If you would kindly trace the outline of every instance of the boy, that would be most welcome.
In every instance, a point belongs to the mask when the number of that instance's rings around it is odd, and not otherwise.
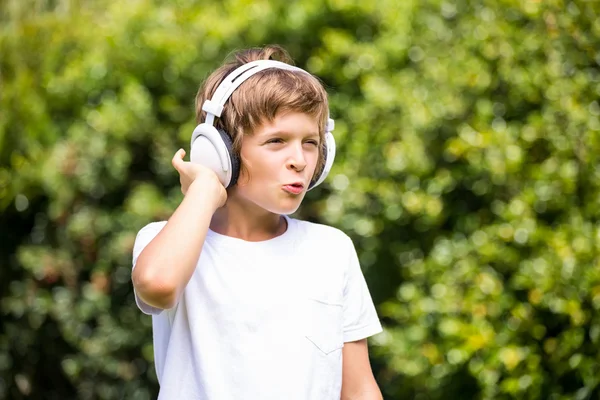
[[[382,331],[351,240],[337,229],[287,217],[297,210],[307,190],[324,179],[332,163],[335,149],[326,93],[319,81],[307,72],[290,66],[287,54],[277,45],[237,52],[235,59],[214,71],[197,94],[197,118],[200,123],[192,138],[191,162],[184,161],[185,151],[179,149],[171,162],[179,173],[183,200],[168,221],[149,224],[139,232],[134,246],[132,280],[139,309],[153,317],[153,335],[156,369],[160,387],[159,399],[214,399],[301,400],[382,399],[369,364],[366,338]],[[286,63],[263,61],[277,58]]]

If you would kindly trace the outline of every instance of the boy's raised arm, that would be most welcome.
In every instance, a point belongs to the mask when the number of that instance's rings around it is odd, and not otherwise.
[[[180,175],[181,189],[185,196],[183,200],[164,227],[144,249],[138,258],[132,273],[132,279],[137,295],[150,306],[167,310],[175,305],[179,296],[189,281],[197,264],[214,212],[225,203],[227,196],[225,189],[214,172],[200,165],[182,161],[186,151],[179,150],[173,158],[172,163]]]

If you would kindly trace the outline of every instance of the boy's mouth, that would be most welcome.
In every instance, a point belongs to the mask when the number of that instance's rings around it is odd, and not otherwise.
[[[304,185],[299,182],[295,182],[297,183],[287,184],[283,186],[283,190],[292,194],[301,194],[304,189]]]

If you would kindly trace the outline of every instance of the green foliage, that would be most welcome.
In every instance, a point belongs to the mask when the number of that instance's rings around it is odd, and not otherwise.
[[[233,49],[269,43],[283,44],[304,68],[320,76],[329,88],[339,156],[326,184],[311,192],[299,215],[339,227],[353,236],[386,332],[371,340],[373,368],[386,399],[588,399],[600,396],[600,257],[600,162],[600,3],[580,1],[401,1],[212,2],[139,0],[130,2],[10,1],[0,4],[0,313],[0,398],[148,399],[154,397],[157,387],[152,361],[151,321],[135,308],[130,280],[131,248],[137,231],[149,221],[167,218],[181,199],[177,176],[169,161],[178,147],[186,148],[194,126],[193,101],[200,82]]]

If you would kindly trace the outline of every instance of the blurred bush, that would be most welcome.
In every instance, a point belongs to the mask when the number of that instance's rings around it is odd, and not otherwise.
[[[326,184],[311,192],[298,216],[337,226],[352,235],[386,330],[370,342],[375,373],[386,399],[587,399],[600,397],[600,257],[600,163],[600,3],[581,1],[348,1],[151,1],[118,2],[7,0],[0,5],[0,399],[146,399],[155,397],[157,386],[152,362],[151,321],[135,308],[130,281],[131,249],[137,230],[150,221],[166,219],[181,199],[177,176],[169,161],[178,147],[186,147],[194,126],[193,101],[198,85],[233,49],[270,43],[283,44],[303,67],[323,78],[330,93],[340,155]]]

